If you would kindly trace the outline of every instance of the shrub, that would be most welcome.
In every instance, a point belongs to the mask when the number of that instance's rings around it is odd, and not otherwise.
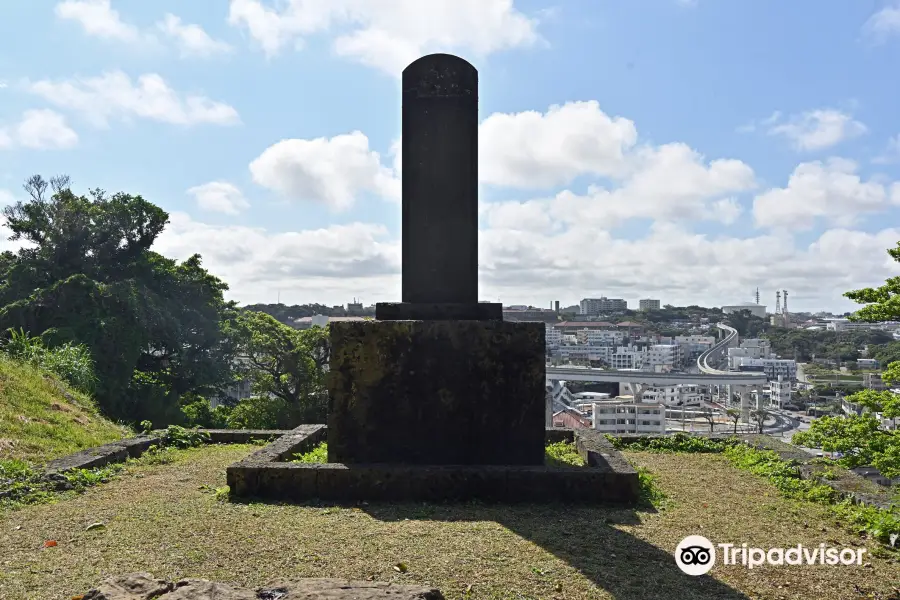
[[[289,407],[283,399],[265,396],[255,396],[239,402],[231,411],[227,418],[227,427],[234,429],[276,429],[280,427],[289,413]]]
[[[182,400],[181,410],[185,425],[189,427],[199,427],[219,429],[228,427],[227,422],[231,412],[231,409],[221,404],[214,409],[211,408],[209,400],[200,396],[190,395],[186,395]]]
[[[546,445],[545,454],[545,463],[549,466],[585,466],[584,460],[578,452],[574,443],[570,442],[558,442]]]

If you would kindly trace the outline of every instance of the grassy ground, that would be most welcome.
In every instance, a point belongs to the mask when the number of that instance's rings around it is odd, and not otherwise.
[[[0,459],[23,459],[38,463],[83,449],[103,444],[124,437],[128,433],[126,429],[110,422],[99,415],[91,400],[82,394],[73,391],[57,380],[28,365],[19,363],[0,353],[0,453]]]
[[[327,576],[427,583],[440,587],[447,598],[614,598],[618,600],[779,598],[814,599],[891,598],[891,582],[900,581],[900,565],[894,558],[873,558],[864,566],[765,567],[748,571],[745,567],[716,566],[708,576],[692,578],[677,570],[671,552],[685,535],[701,534],[716,542],[745,542],[761,547],[830,544],[855,546],[861,542],[833,522],[822,507],[782,499],[766,481],[732,468],[718,455],[627,453],[630,460],[656,474],[669,499],[666,510],[643,512],[617,508],[393,505],[344,508],[218,502],[214,489],[224,485],[224,467],[257,448],[250,446],[213,446],[175,453],[179,460],[173,464],[132,466],[118,479],[56,504],[26,507],[0,516],[0,598],[66,598],[85,591],[108,575],[145,570],[170,580],[191,575],[257,587],[276,577]],[[106,528],[85,531],[94,522],[105,522]],[[41,548],[46,540],[57,540],[58,547]]]

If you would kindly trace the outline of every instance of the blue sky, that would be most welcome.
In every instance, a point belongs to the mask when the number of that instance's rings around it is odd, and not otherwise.
[[[494,0],[172,1],[41,0],[5,4],[0,25],[0,201],[21,198],[21,180],[33,173],[69,173],[77,187],[139,193],[172,213],[172,222],[156,249],[179,259],[198,251],[239,301],[329,302],[399,300],[399,173],[393,150],[400,135],[399,73],[404,65],[425,52],[449,51],[469,59],[480,71],[482,205],[481,296],[509,303],[570,304],[585,296],[654,297],[670,303],[726,304],[749,300],[757,286],[769,306],[776,289],[789,289],[793,308],[848,310],[840,293],[898,273],[883,250],[899,241],[900,114],[892,108],[900,84],[891,74],[900,57],[900,4],[879,1],[811,2],[681,0],[529,2]]]

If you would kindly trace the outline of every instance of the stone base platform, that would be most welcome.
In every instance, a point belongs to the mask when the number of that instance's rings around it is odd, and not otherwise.
[[[304,430],[285,436],[243,460],[227,467],[227,482],[233,495],[240,498],[302,502],[316,500],[339,502],[447,502],[475,500],[506,503],[533,502],[602,503],[633,504],[638,501],[639,487],[637,473],[603,436],[593,431],[574,431],[546,430],[547,442],[574,440],[579,453],[588,465],[584,467],[559,467],[516,465],[453,465],[343,464],[339,463],[309,464],[280,462],[285,456],[310,450],[326,437],[326,426],[305,426]]]
[[[333,322],[330,326],[331,357],[329,374],[328,449],[330,462],[352,464],[379,463],[431,465],[543,465],[546,398],[545,324],[536,322],[399,320],[383,321]]]

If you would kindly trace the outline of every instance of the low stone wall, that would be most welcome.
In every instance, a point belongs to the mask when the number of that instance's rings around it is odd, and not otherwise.
[[[48,462],[44,469],[45,475],[52,476],[76,469],[85,469],[101,467],[114,463],[123,462],[130,458],[138,458],[152,446],[160,444],[164,430],[157,430],[148,435],[140,435],[132,438],[128,438],[85,450]],[[209,435],[209,443],[218,444],[232,444],[249,443],[262,440],[276,440],[296,430],[199,429]],[[320,426],[302,426],[306,427],[322,427]]]
[[[560,441],[571,436],[587,467],[562,467],[507,465],[443,465],[345,464],[341,463],[311,464],[280,462],[285,456],[309,450],[325,438],[326,427],[309,426],[303,430],[296,430],[227,469],[227,483],[235,497],[298,501],[320,500],[341,502],[366,501],[406,501],[439,502],[473,500],[510,503],[521,502],[630,503],[637,502],[640,490],[637,473],[603,436],[592,431],[547,429],[547,441]]]
[[[149,448],[154,445],[159,444],[160,440],[158,436],[151,435],[129,438],[88,449],[48,462],[44,470],[46,475],[58,474],[75,469],[83,469],[101,467],[112,463],[123,462],[129,458],[136,458],[140,456]]]

